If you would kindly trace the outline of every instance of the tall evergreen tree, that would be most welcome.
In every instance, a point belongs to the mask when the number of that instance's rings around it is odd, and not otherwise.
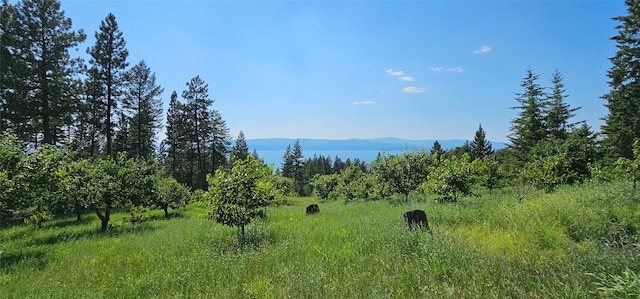
[[[511,108],[519,110],[518,115],[512,122],[511,133],[508,137],[511,143],[508,146],[516,163],[515,167],[519,168],[520,175],[519,202],[525,197],[527,190],[525,168],[526,163],[529,162],[532,149],[547,136],[547,130],[544,122],[545,97],[544,90],[537,82],[539,75],[533,73],[533,71],[529,68],[526,75],[521,84],[524,92],[516,94],[516,100],[520,105]]]
[[[627,7],[627,15],[613,18],[620,23],[616,28],[619,32],[610,39],[616,41],[618,50],[615,55],[611,58],[612,66],[608,72],[610,91],[602,97],[607,101],[606,107],[610,110],[604,119],[606,123],[602,126],[603,140],[609,157],[614,158],[621,157],[633,160],[633,142],[640,137],[640,50],[640,2],[632,0],[624,0]]]
[[[199,76],[195,76],[190,81],[186,83],[187,89],[183,91],[182,96],[186,101],[186,105],[193,125],[193,132],[192,136],[195,147],[195,156],[198,173],[198,186],[204,190],[207,188],[206,179],[206,173],[203,149],[206,134],[211,132],[211,127],[209,122],[210,118],[209,107],[213,104],[214,100],[210,99],[208,93],[208,85]]]
[[[249,155],[249,151],[243,131],[240,131],[240,132],[231,150],[232,160],[236,159],[240,160],[244,160]]]
[[[230,150],[231,140],[230,131],[225,121],[222,117],[218,110],[213,109],[209,111],[209,126],[211,127],[210,132],[207,136],[206,142],[211,153],[211,165],[206,167],[206,169],[210,169],[213,174],[216,169],[227,164],[227,160],[226,158]]]
[[[177,153],[178,155],[179,140],[181,135],[179,134],[180,130],[181,108],[180,109],[181,103],[178,102],[178,96],[175,90],[170,94],[170,100],[166,118],[166,137],[163,144],[168,147],[167,152],[167,162],[169,165],[169,172],[172,177],[176,178],[178,160]]]
[[[10,4],[7,0],[3,0],[0,9],[0,130],[12,129],[19,138],[26,141],[34,132],[31,115],[33,110],[27,104],[25,100],[29,96],[28,79],[28,65],[25,58],[27,55],[22,37],[26,34],[20,25],[18,9],[16,5]]]
[[[288,178],[293,178],[293,158],[294,160],[292,149],[290,143],[286,148],[285,152],[283,155],[283,162],[282,166],[281,175]]]
[[[445,153],[446,152],[442,149],[441,145],[438,140],[435,140],[433,145],[432,148],[431,153],[433,157],[435,157],[438,164]]]
[[[127,84],[126,95],[123,101],[124,107],[130,112],[131,118],[131,143],[137,157],[146,158],[151,158],[153,153],[156,132],[161,126],[162,102],[159,97],[163,91],[160,85],[156,84],[156,77],[143,60],[130,69],[125,75]]]
[[[552,81],[552,90],[548,100],[548,109],[546,113],[545,121],[549,136],[549,137],[563,140],[567,138],[567,135],[571,127],[575,126],[578,123],[569,123],[570,119],[576,115],[576,111],[580,109],[580,107],[575,108],[571,108],[569,104],[565,100],[566,98],[562,75],[557,69],[553,74]]]
[[[544,111],[546,104],[544,90],[537,82],[539,75],[533,73],[533,71],[529,68],[526,75],[521,84],[524,92],[516,94],[516,101],[520,104],[511,108],[519,110],[518,116],[512,120],[511,135],[507,136],[511,143],[509,146],[519,160],[523,163],[527,161],[527,157],[530,151],[537,143],[545,138],[547,134],[547,130],[544,121]]]
[[[126,47],[126,43],[118,26],[115,16],[109,13],[105,19],[100,24],[99,31],[95,32],[95,36],[96,42],[94,46],[87,49],[87,53],[92,57],[89,62],[94,70],[96,83],[102,87],[102,93],[100,98],[105,111],[104,133],[106,137],[106,154],[110,156],[112,153],[111,149],[114,130],[112,119],[115,114],[115,110],[122,94],[124,71],[128,64],[126,61],[128,54]]]
[[[292,153],[292,165],[293,177],[295,184],[295,188],[299,195],[306,195],[304,191],[305,190],[304,165],[303,155],[302,148],[300,144],[299,139],[297,139],[293,146]]]
[[[0,95],[1,111],[8,121],[7,127],[12,127],[24,138],[30,136],[37,145],[40,132],[44,143],[54,144],[62,138],[62,127],[71,125],[71,116],[73,107],[74,76],[78,71],[78,59],[72,59],[68,51],[86,38],[82,30],[72,31],[71,19],[65,17],[64,13],[60,8],[60,2],[55,0],[23,0],[13,6],[4,1],[2,5],[2,30],[0,57],[2,72],[0,79]]]
[[[479,127],[475,134],[474,140],[470,144],[469,146],[471,159],[473,160],[477,159],[481,159],[493,153],[492,145],[490,141],[486,139],[486,133],[480,124]]]

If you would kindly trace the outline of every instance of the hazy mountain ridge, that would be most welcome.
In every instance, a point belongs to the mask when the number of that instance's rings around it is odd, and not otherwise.
[[[390,137],[388,138],[356,139],[318,139],[302,138],[298,139],[284,138],[269,138],[247,139],[246,141],[250,151],[254,150],[259,151],[285,151],[288,145],[293,146],[297,139],[299,140],[303,153],[309,151],[323,151],[327,150],[334,151],[346,150],[351,151],[397,151],[412,150],[418,148],[431,149],[436,139],[415,140],[403,139]],[[452,149],[462,145],[468,140],[454,139],[448,140],[438,140],[443,149]],[[492,145],[494,149],[499,149],[507,146],[505,143],[492,141]]]

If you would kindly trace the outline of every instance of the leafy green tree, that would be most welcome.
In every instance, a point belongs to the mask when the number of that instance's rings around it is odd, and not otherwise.
[[[431,158],[427,152],[422,150],[415,150],[410,152],[404,152],[399,155],[391,155],[385,154],[379,155],[377,159],[371,165],[372,172],[379,182],[387,185],[391,191],[402,195],[407,202],[410,193],[418,188],[426,179],[432,167],[432,162]]]
[[[112,121],[117,104],[121,98],[124,80],[124,71],[128,64],[126,61],[128,54],[126,47],[126,43],[119,28],[115,17],[111,12],[100,24],[99,31],[95,32],[95,45],[86,50],[91,57],[90,62],[92,71],[90,73],[98,88],[96,95],[101,102],[101,106],[105,108],[104,126],[103,130],[106,137],[106,154],[112,156],[112,143],[114,128]]]
[[[26,162],[23,147],[23,142],[10,130],[0,132],[0,185],[2,192],[0,192],[0,227],[1,227],[3,218],[12,216],[15,211],[26,206],[24,196],[21,191],[25,188],[20,187],[20,178]]]
[[[96,212],[96,214],[101,221],[101,227],[102,231],[107,231],[111,214],[115,208],[129,208],[132,206],[148,206],[157,192],[155,179],[157,174],[157,169],[153,166],[152,162],[131,159],[127,159],[123,152],[116,155],[117,156],[104,159],[99,159],[94,162],[94,170],[91,174],[88,185],[88,206]]]
[[[455,156],[444,160],[435,168],[429,173],[427,181],[420,186],[420,190],[429,191],[441,196],[444,201],[457,202],[460,196],[473,196],[473,191],[474,181],[472,173],[472,166],[469,155],[465,154],[460,159]]]
[[[562,140],[566,139],[570,129],[578,123],[570,123],[570,119],[576,116],[576,112],[581,107],[573,108],[565,101],[566,98],[562,75],[557,69],[553,74],[552,81],[551,81],[553,85],[551,94],[549,94],[548,104],[548,108],[546,112],[545,122],[548,132],[549,137]]]
[[[627,7],[627,15],[613,18],[620,23],[616,28],[619,32],[611,38],[616,42],[617,52],[611,59],[612,65],[608,72],[610,91],[602,96],[607,102],[608,114],[604,117],[605,123],[602,127],[604,138],[603,143],[606,148],[608,157],[614,159],[620,157],[633,160],[633,142],[640,137],[640,90],[638,86],[640,79],[640,52],[638,51],[640,43],[640,2],[629,0],[624,0]]]
[[[176,209],[185,205],[186,205],[191,195],[188,187],[178,182],[173,178],[167,177],[160,177],[157,183],[158,193],[156,197],[154,197],[153,204],[163,210],[166,218],[169,218],[168,208]]]
[[[475,134],[474,140],[469,144],[469,153],[472,160],[478,159],[482,159],[492,154],[493,152],[492,145],[490,141],[486,139],[486,133],[480,124],[479,127]]]
[[[163,91],[162,87],[156,83],[156,76],[146,64],[143,60],[138,63],[125,73],[124,77],[126,84],[125,96],[123,102],[124,108],[129,111],[131,123],[130,131],[131,131],[129,143],[131,148],[135,150],[135,156],[142,158],[151,158],[155,147],[154,142],[157,131],[161,126],[162,100],[159,98]]]
[[[80,159],[82,160],[72,161],[67,163],[63,166],[61,176],[60,174],[62,187],[56,204],[56,209],[66,212],[70,212],[75,215],[78,222],[81,220],[82,215],[89,207],[89,185],[94,175],[95,168],[90,159]]]
[[[317,174],[312,178],[311,183],[317,196],[323,200],[331,199],[335,199],[339,197],[339,187],[341,183],[341,176],[338,174],[329,174],[321,175]]]
[[[266,207],[278,196],[280,196],[278,191],[268,179],[271,174],[271,169],[262,165],[251,156],[249,156],[244,160],[236,160],[230,172],[225,171],[218,168],[213,176],[208,176],[209,190],[204,196],[211,202],[211,215],[214,220],[224,225],[241,228],[241,234],[243,241],[245,234],[245,228],[255,217],[266,217]]]
[[[474,180],[479,183],[479,185],[485,188],[491,192],[496,189],[500,187],[503,179],[501,174],[499,170],[500,169],[498,161],[493,157],[488,156],[481,159],[477,159],[473,160],[471,164],[471,168],[473,172]]]
[[[45,144],[27,156],[25,167],[22,177],[24,190],[23,196],[30,202],[29,205],[35,208],[34,213],[26,220],[30,223],[40,227],[41,223],[52,218],[52,210],[55,210],[55,203],[62,187],[61,172],[63,165],[70,162],[70,153],[62,149],[58,150],[53,145]]]
[[[235,159],[243,160],[249,155],[249,151],[243,131],[240,131],[240,132],[231,150],[232,161]]]

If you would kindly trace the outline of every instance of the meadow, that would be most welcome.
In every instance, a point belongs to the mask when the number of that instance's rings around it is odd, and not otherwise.
[[[316,198],[288,198],[289,204],[270,208],[266,218],[258,219],[247,228],[246,240],[240,241],[237,228],[225,227],[209,219],[202,204],[194,203],[176,211],[171,219],[164,221],[162,211],[151,211],[143,222],[132,224],[126,210],[113,215],[113,227],[106,233],[100,233],[100,222],[94,214],[86,214],[79,224],[73,217],[46,222],[42,228],[19,225],[0,230],[0,297],[5,298],[561,298],[634,297],[640,294],[640,195],[628,183],[596,183],[563,187],[551,194],[532,190],[522,205],[518,204],[515,191],[510,189],[482,193],[477,197],[463,198],[456,204],[440,202],[414,195],[409,203],[396,200],[366,202],[320,201]],[[409,209],[426,210],[432,230],[408,231],[401,216]],[[309,203],[318,203],[321,211],[318,215],[306,216],[304,210]]]

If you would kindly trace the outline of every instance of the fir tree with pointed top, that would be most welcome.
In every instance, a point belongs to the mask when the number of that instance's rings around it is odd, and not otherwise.
[[[575,112],[581,107],[573,108],[566,102],[567,95],[565,93],[564,85],[562,82],[563,78],[560,72],[557,69],[553,74],[551,82],[553,86],[548,101],[548,108],[546,113],[545,122],[548,132],[549,137],[563,140],[567,138],[568,133],[571,128],[578,124],[569,122],[576,114]]]
[[[239,160],[244,160],[249,155],[249,151],[243,131],[240,131],[237,138],[231,151],[232,161]]]
[[[492,145],[490,141],[486,139],[486,133],[480,124],[479,127],[475,134],[474,140],[469,144],[469,148],[470,154],[472,160],[481,159],[492,154],[493,152]]]
[[[633,142],[640,138],[640,88],[638,88],[640,81],[640,46],[640,2],[631,0],[624,0],[627,7],[627,15],[615,17],[614,20],[620,22],[616,27],[618,33],[610,39],[616,42],[617,52],[610,60],[613,64],[608,72],[610,91],[602,97],[608,102],[604,105],[610,110],[604,119],[605,123],[602,127],[604,138],[603,142],[608,157],[615,159],[620,157],[633,160]]]

